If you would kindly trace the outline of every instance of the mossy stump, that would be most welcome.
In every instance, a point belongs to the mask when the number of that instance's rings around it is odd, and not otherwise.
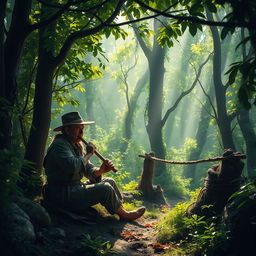
[[[138,185],[138,189],[141,193],[144,200],[154,203],[162,205],[167,204],[163,194],[163,191],[160,185],[153,185],[154,170],[155,166],[154,160],[153,160],[149,157],[154,157],[155,153],[153,152],[152,152],[144,154],[147,156],[144,161],[142,173]]]
[[[224,208],[227,203],[230,196],[239,189],[240,185],[240,179],[244,164],[239,158],[231,157],[237,154],[230,149],[224,151],[223,157],[228,157],[224,160],[222,160],[220,164],[216,164],[209,168],[207,173],[207,177],[205,178],[205,182],[204,186],[201,190],[196,201],[189,206],[186,213],[189,215],[195,214],[208,217],[221,214]]]

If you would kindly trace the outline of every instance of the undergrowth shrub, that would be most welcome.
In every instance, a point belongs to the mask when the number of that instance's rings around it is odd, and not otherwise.
[[[127,141],[127,147],[125,152],[120,152],[120,145],[123,140],[120,128],[112,128],[108,133],[99,127],[97,127],[97,137],[95,141],[93,141],[103,156],[111,160],[114,164],[118,172],[115,173],[111,172],[107,173],[106,175],[115,179],[119,187],[122,189],[124,185],[135,179],[136,182],[141,171],[143,164],[142,160],[137,156],[138,152],[142,152],[142,146],[137,144],[134,140]],[[95,165],[99,165],[102,163],[97,159],[93,157],[92,161]]]
[[[157,226],[158,233],[157,235],[158,239],[161,243],[170,244],[174,245],[169,250],[166,255],[215,255],[217,249],[218,251],[220,247],[224,245],[227,238],[227,232],[223,228],[217,221],[215,217],[207,219],[203,216],[193,215],[188,217],[185,213],[187,208],[195,199],[200,190],[191,193],[191,200],[187,202],[183,203],[179,203],[172,209],[165,214],[160,220]]]
[[[93,237],[88,234],[84,234],[82,240],[78,245],[76,251],[76,255],[88,255],[95,256],[112,255],[116,253],[117,252],[113,250],[112,247],[111,243],[108,241],[104,241],[99,237]]]
[[[167,164],[167,173],[158,177],[157,176],[156,182],[161,185],[164,190],[165,194],[170,195],[168,196],[173,196],[187,199],[189,197],[190,189],[189,191],[190,183],[190,179],[186,179],[183,177],[183,173],[184,165],[176,164]],[[186,139],[183,148],[179,149],[177,149],[173,147],[168,150],[167,149],[166,159],[173,161],[185,161],[190,153],[191,149],[195,147],[195,141],[191,139]]]

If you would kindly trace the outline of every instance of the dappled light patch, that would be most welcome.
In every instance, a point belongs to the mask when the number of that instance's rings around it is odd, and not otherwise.
[[[169,205],[161,205],[163,206],[159,206],[161,207],[159,208],[161,212],[165,213],[169,211],[170,209]]]

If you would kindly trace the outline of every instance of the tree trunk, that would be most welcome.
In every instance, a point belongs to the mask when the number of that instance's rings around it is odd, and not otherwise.
[[[4,51],[1,52],[1,61],[4,67],[1,68],[1,83],[0,97],[2,101],[1,115],[0,138],[0,149],[9,148],[11,147],[12,128],[13,109],[16,99],[17,89],[16,76],[19,64],[21,54],[25,40],[31,31],[29,27],[28,19],[27,18],[29,14],[31,5],[31,0],[23,0],[19,1],[15,1],[11,24],[5,42],[3,42],[4,38],[4,34],[1,35],[1,44],[4,45]],[[1,16],[4,15],[6,1],[1,5],[0,14]],[[1,25],[1,29],[4,29],[3,22]]]
[[[233,139],[231,128],[231,120],[227,113],[226,100],[226,89],[223,84],[221,78],[221,74],[222,70],[221,65],[221,46],[219,34],[218,29],[217,27],[212,27],[213,26],[210,27],[213,38],[214,49],[213,68],[213,78],[216,98],[217,112],[218,117],[217,118],[217,122],[219,129],[222,141],[223,147],[226,149],[230,148],[235,151],[235,145]],[[212,13],[208,12],[207,13],[207,17],[209,20],[213,20],[213,18]]]
[[[161,47],[156,40],[157,34],[154,39],[153,50],[152,48],[151,58],[149,63],[150,75],[149,90],[148,113],[148,117],[147,132],[150,140],[151,150],[155,152],[156,156],[164,159],[166,154],[163,141],[162,131],[163,127],[162,122],[163,95],[163,87],[164,71],[165,73],[164,66],[164,60],[166,49]],[[156,170],[155,175],[158,176],[166,172],[166,165],[162,163],[158,163],[156,166]],[[155,31],[156,33],[161,26],[160,21],[155,21]]]
[[[166,201],[164,197],[163,192],[160,185],[155,186],[155,184],[153,187],[153,180],[155,163],[154,160],[150,159],[151,158],[146,158],[144,161],[142,175],[141,173],[141,178],[139,181],[138,188],[142,193],[142,195],[144,199],[161,205],[165,205]],[[147,154],[148,156],[153,157],[155,156],[154,152],[151,152]]]
[[[186,213],[190,216],[196,214],[200,216],[204,216],[207,218],[221,214],[231,195],[239,189],[240,185],[240,179],[244,165],[244,163],[239,159],[231,158],[229,159],[222,160],[220,164],[214,165],[207,171],[207,175],[204,186],[201,190],[196,201],[191,204],[187,209]],[[222,156],[225,157],[231,156],[234,152],[231,150],[226,150]],[[210,205],[212,207],[204,207]]]
[[[45,48],[45,40],[44,35],[45,29],[41,29],[39,35],[39,46],[38,65],[36,79],[35,83],[34,108],[32,122],[25,154],[25,159],[34,163],[37,170],[41,170],[43,161],[44,153],[50,124],[51,116],[52,87],[53,75],[56,67],[54,64],[54,58],[51,52]]]
[[[164,148],[162,132],[163,127],[162,118],[163,96],[163,90],[164,68],[164,57],[167,49],[161,47],[158,43],[156,39],[159,33],[159,29],[162,25],[161,21],[154,19],[154,30],[156,34],[154,38],[153,46],[152,50],[148,47],[140,36],[138,32],[138,28],[134,23],[133,26],[134,32],[139,43],[148,61],[150,75],[149,88],[149,96],[147,113],[148,117],[148,123],[146,127],[150,142],[151,150],[155,152],[156,156],[161,158],[165,158],[165,148]],[[165,164],[157,163],[155,175],[158,176],[166,172],[166,168]],[[131,16],[130,18],[132,21],[133,19]]]
[[[245,141],[246,146],[247,164],[247,171],[248,177],[255,177],[256,175],[256,136],[253,125],[252,124],[249,115],[249,111],[242,106],[241,106],[239,110],[238,118],[238,122]]]
[[[196,160],[200,159],[200,156],[203,150],[205,143],[207,139],[207,133],[211,117],[209,112],[213,112],[211,110],[211,105],[208,99],[206,102],[201,108],[201,111],[199,121],[199,123],[196,135],[196,139],[197,147],[191,151],[191,152],[188,158],[188,161]],[[191,178],[192,180],[192,185],[195,179],[196,169],[197,165],[186,165],[184,169],[183,175],[187,178]],[[211,85],[208,91],[209,91],[208,95],[212,98],[211,96],[213,95],[214,87]]]
[[[3,97],[5,94],[5,89],[3,85],[5,84],[5,73],[4,56],[4,43],[5,37],[4,33],[5,23],[5,12],[7,0],[2,0],[2,2],[0,6],[0,79],[1,83],[0,88],[0,97]]]
[[[240,128],[245,141],[246,148],[247,162],[247,171],[248,177],[255,177],[256,175],[256,139],[255,126],[251,120],[250,117],[250,111],[252,111],[252,109],[245,109],[241,104],[238,108],[238,115],[237,117]],[[250,48],[247,54],[245,45],[242,45],[242,57],[244,61],[252,56],[253,51],[253,47]],[[244,33],[244,29],[241,29],[241,37],[243,41],[245,37]],[[242,77],[240,84],[240,88],[244,82],[245,82]]]

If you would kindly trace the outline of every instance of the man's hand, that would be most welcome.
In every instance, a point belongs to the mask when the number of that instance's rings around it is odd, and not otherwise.
[[[86,155],[91,154],[93,155],[96,149],[96,146],[92,143],[90,141],[86,147]]]
[[[96,149],[95,145],[90,142],[89,142],[87,146],[86,147],[86,153],[83,154],[84,160],[84,164],[87,164],[89,160],[94,153]]]
[[[100,167],[99,172],[102,173],[106,173],[114,169],[114,165],[111,160],[107,159],[102,163],[102,165]]]

